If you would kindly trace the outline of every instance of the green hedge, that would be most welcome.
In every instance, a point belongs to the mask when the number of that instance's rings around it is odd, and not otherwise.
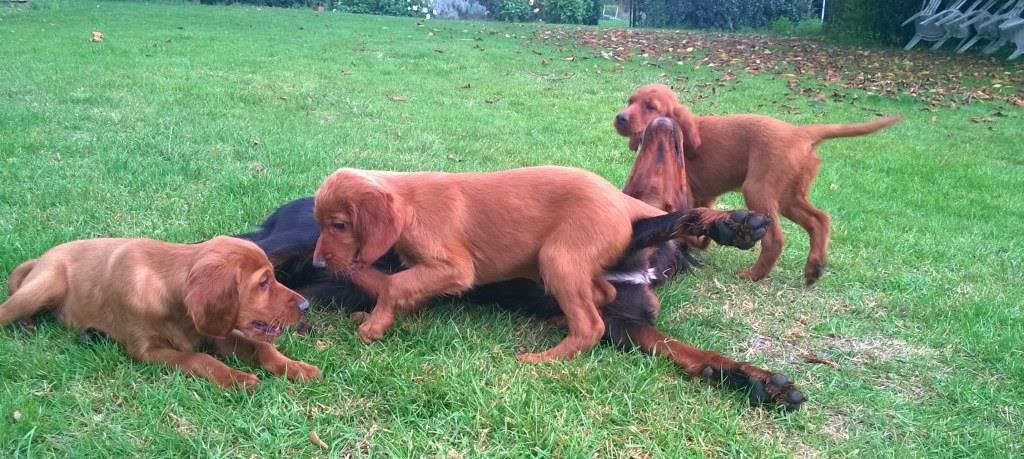
[[[820,0],[636,0],[637,8],[640,25],[648,27],[685,26],[699,28],[712,28],[732,31],[750,28],[763,28],[782,18],[786,18],[794,22],[798,22],[813,15],[814,5],[819,4]]]
[[[879,41],[886,43],[902,45],[913,35],[913,26],[900,26],[906,19],[921,9],[922,4],[921,0],[828,0],[826,6],[825,33],[834,37],[849,37]]]
[[[490,18],[500,20],[514,22],[543,21],[550,23],[562,23],[596,25],[602,14],[603,0],[474,0],[488,10]],[[205,4],[223,4],[240,3],[279,7],[310,7],[321,2],[329,9],[355,13],[401,16],[424,16],[435,11],[430,5],[439,0],[210,0],[199,0]]]

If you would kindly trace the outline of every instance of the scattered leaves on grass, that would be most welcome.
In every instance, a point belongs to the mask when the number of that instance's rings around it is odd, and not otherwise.
[[[791,90],[814,97],[824,85],[830,86],[828,93],[838,86],[843,89],[857,88],[872,94],[890,97],[907,96],[933,106],[945,106],[1000,99],[1016,106],[1024,106],[1024,67],[1011,67],[996,58],[976,54],[960,55],[948,52],[904,51],[900,49],[851,47],[800,38],[750,34],[701,33],[650,30],[542,28],[535,35],[535,39],[553,43],[564,51],[574,52],[581,45],[592,49],[596,57],[617,61],[641,57],[649,65],[686,65],[719,69],[727,75],[722,82],[732,80],[728,75],[741,69],[751,74],[768,72],[788,79]]]
[[[821,358],[812,353],[805,353],[802,357],[805,362],[815,364],[822,364],[827,365],[835,369],[839,369],[840,368],[838,364],[830,360]]]
[[[17,410],[16,410],[11,413],[11,416],[12,422],[16,423],[20,421],[22,416],[21,412]]]
[[[253,161],[250,165],[250,169],[254,175],[260,177],[264,177],[267,175],[268,169],[264,164],[258,161]]]
[[[493,98],[489,98],[485,99],[485,102],[488,104],[492,104],[496,103],[502,99],[499,97],[495,97]]]
[[[461,162],[462,160],[458,158],[453,155],[449,154],[446,158],[451,161],[456,162]]]
[[[310,431],[309,436],[309,441],[314,445],[321,449],[325,450],[330,447],[320,439],[318,435],[315,431]]]
[[[104,38],[104,34],[98,31],[92,31],[90,41],[94,43],[98,43],[103,41],[105,37]]]
[[[261,140],[257,137],[255,137],[250,140],[250,145],[253,147],[257,147],[261,145],[262,144]]]
[[[466,83],[462,85],[461,84],[460,89],[469,89],[471,88],[471,84],[470,83]]]
[[[36,330],[35,320],[31,318],[23,319],[17,321],[21,327],[23,331],[29,334],[34,334]]]
[[[395,95],[393,96],[388,96],[389,100],[398,102],[402,102],[406,101],[406,96]]]
[[[179,416],[172,412],[169,412],[168,415],[172,422],[176,431],[177,431],[182,435],[186,437],[191,437],[195,433],[196,429],[194,425],[189,421],[183,417]]]

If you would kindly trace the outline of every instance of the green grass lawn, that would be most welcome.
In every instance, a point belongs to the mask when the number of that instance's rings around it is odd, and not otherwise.
[[[874,136],[830,141],[820,149],[824,162],[811,199],[834,218],[829,273],[811,289],[800,285],[808,237],[787,221],[788,246],[771,277],[754,285],[734,275],[757,258],[754,253],[715,248],[701,255],[705,267],[658,289],[664,304],[659,325],[672,336],[788,374],[810,398],[803,411],[789,414],[746,406],[744,394],[716,389],[688,378],[668,363],[637,352],[622,354],[606,344],[571,361],[526,366],[514,360],[518,349],[542,349],[560,340],[563,332],[534,319],[452,300],[441,301],[421,314],[404,318],[383,341],[367,346],[355,337],[354,326],[335,310],[316,311],[310,336],[287,335],[279,344],[288,355],[320,366],[326,378],[300,386],[255,370],[264,382],[253,393],[233,392],[159,366],[132,362],[113,342],[80,343],[76,333],[47,320],[31,335],[12,325],[0,330],[0,456],[211,457],[835,457],[1020,457],[1024,418],[1024,280],[1022,110],[999,100],[930,110],[920,102],[867,95],[819,101],[790,92],[785,78],[743,73],[720,87],[721,68],[602,59],[588,51],[534,41],[535,25],[431,21],[281,9],[94,1],[36,2],[40,8],[0,12],[0,282],[19,263],[67,240],[114,235],[187,242],[249,230],[280,203],[312,193],[327,174],[341,166],[398,170],[482,171],[541,164],[584,166],[622,185],[633,159],[610,120],[636,86],[657,80],[704,90],[691,106],[698,113],[759,112],[799,123],[860,121],[882,113],[902,113],[908,120]],[[835,362],[839,368],[803,362],[807,352]],[[330,447],[323,452],[307,440],[312,430]],[[106,34],[103,43],[89,43],[93,29]],[[739,207],[743,201],[728,195],[722,204]]]

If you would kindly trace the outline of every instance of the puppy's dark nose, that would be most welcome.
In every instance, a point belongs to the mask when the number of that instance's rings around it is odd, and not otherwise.
[[[327,267],[327,263],[326,259],[319,257],[314,257],[312,261],[312,265],[317,268],[325,268]]]
[[[297,306],[300,311],[304,313],[309,309],[310,305],[308,301],[304,299],[302,299],[298,304]]]
[[[621,125],[627,124],[629,121],[629,116],[623,112],[621,112],[616,115],[615,119],[615,123]]]

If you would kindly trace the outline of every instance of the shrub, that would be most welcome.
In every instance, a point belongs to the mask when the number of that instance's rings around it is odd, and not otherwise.
[[[310,7],[317,3],[321,2],[323,0],[200,0],[200,4],[231,4],[235,3],[246,4],[250,4],[259,6],[282,7]]]
[[[813,0],[638,0],[637,5],[641,24],[650,27],[660,27],[682,25],[700,28],[710,28],[728,30],[738,30],[748,28],[764,28],[784,17],[794,23],[811,16]]]
[[[590,0],[545,0],[544,7],[541,16],[545,22],[554,23],[561,23],[580,24],[584,22],[585,18],[589,16]]]
[[[922,5],[920,0],[828,0],[826,6],[825,25],[824,30],[826,34],[835,37],[844,37],[865,38],[885,43],[903,45],[913,33],[913,27],[901,25],[908,17],[919,11]]]
[[[501,0],[499,9],[496,15],[497,19],[510,22],[523,22],[535,18],[537,13],[533,9],[539,9],[539,4],[535,5],[535,0]]]
[[[425,16],[431,13],[429,10],[428,0],[333,0],[329,6],[336,8],[341,11],[364,14],[376,14],[396,16]]]
[[[453,19],[464,18],[481,19],[487,17],[489,13],[487,8],[474,0],[434,0],[431,6],[437,18],[446,19]]]
[[[713,28],[729,30],[737,30],[745,28],[762,28],[781,18],[786,18],[794,22],[798,21],[809,16],[811,11],[811,0],[689,0],[690,6],[687,10],[692,25],[699,28]]]
[[[603,17],[604,1],[602,0],[589,0],[589,10],[588,14],[583,23],[587,25],[598,25],[599,21]]]

